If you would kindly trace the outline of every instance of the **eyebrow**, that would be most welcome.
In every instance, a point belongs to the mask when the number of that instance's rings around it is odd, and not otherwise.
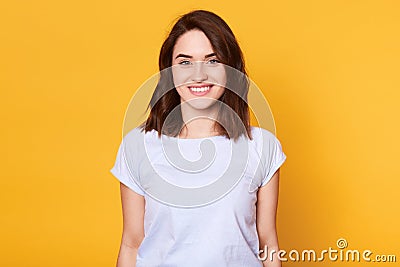
[[[189,55],[183,54],[179,54],[174,58],[176,59],[180,57],[187,58],[192,58],[194,57]],[[212,52],[214,53],[211,53],[205,56],[205,58],[210,58],[208,57],[216,56],[216,53]]]

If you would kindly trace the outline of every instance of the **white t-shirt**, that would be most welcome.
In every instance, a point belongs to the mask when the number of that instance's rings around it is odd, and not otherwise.
[[[260,248],[256,225],[256,211],[257,191],[260,186],[266,185],[278,168],[282,165],[286,158],[278,139],[270,131],[257,127],[251,127],[253,140],[241,138],[243,146],[236,147],[234,141],[222,136],[194,139],[181,139],[162,135],[161,140],[155,130],[145,133],[138,128],[131,130],[124,138],[119,148],[114,166],[110,171],[121,182],[145,198],[145,209],[144,226],[145,236],[138,250],[136,267],[179,267],[183,266],[204,267],[215,266],[228,267],[261,267],[262,263],[257,257]],[[194,191],[204,186],[210,191]],[[229,180],[219,183],[223,176]],[[200,152],[200,143],[204,149]],[[174,158],[176,154],[183,156]],[[169,187],[172,183],[176,187]]]

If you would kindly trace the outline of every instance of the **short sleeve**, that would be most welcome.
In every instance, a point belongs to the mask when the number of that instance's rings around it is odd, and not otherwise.
[[[281,143],[275,135],[268,131],[264,130],[262,136],[263,134],[263,143],[262,147],[263,149],[262,153],[263,161],[262,159],[263,165],[264,176],[263,178],[260,187],[266,185],[275,173],[281,166],[286,160],[286,156],[282,149]]]
[[[129,170],[127,162],[125,156],[123,142],[121,142],[121,143],[118,150],[116,159],[114,165],[111,169],[110,172],[121,182],[135,192],[143,196],[144,196],[145,193],[140,187],[132,176],[131,171]]]

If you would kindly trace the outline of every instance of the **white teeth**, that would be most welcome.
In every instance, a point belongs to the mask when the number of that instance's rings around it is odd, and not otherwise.
[[[198,92],[204,92],[209,90],[211,88],[208,86],[204,87],[189,87],[191,91]]]

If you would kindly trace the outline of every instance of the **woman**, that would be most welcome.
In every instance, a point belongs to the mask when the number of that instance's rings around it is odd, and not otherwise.
[[[286,159],[278,139],[270,132],[262,128],[250,126],[247,101],[248,85],[242,53],[235,37],[228,25],[217,15],[209,11],[197,10],[181,16],[162,45],[159,58],[160,78],[149,105],[150,114],[144,123],[127,134],[120,146],[115,164],[111,171],[120,181],[120,185],[123,213],[123,234],[117,263],[117,267],[132,266],[275,266],[281,266],[279,259],[269,255],[265,261],[259,260],[266,257],[259,252],[267,247],[268,253],[279,250],[275,223],[278,195],[279,168]]]

